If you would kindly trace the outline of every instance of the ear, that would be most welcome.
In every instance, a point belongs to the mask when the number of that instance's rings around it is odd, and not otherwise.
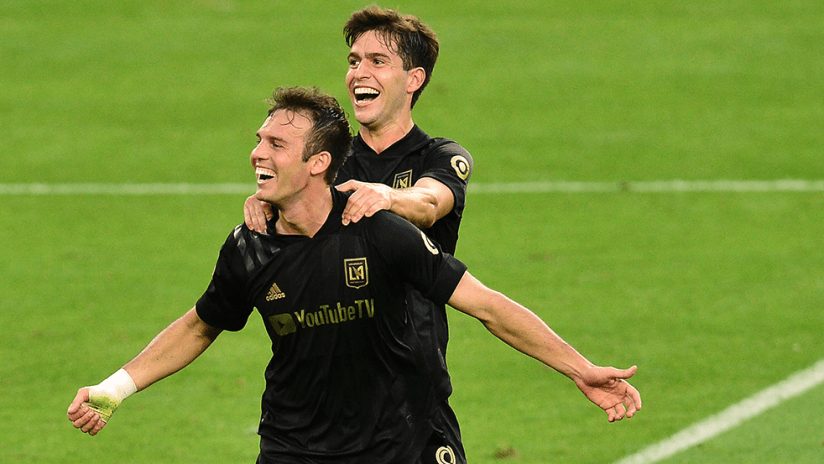
[[[421,67],[417,67],[412,69],[408,71],[407,78],[407,92],[411,94],[417,91],[423,84],[425,80],[426,76],[425,70]]]
[[[331,163],[331,154],[327,151],[322,151],[312,156],[309,161],[310,165],[310,173],[313,175],[322,175],[326,172],[329,167]]]

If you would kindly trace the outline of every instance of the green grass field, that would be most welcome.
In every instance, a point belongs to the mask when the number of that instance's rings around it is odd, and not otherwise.
[[[595,363],[640,368],[634,382],[644,397],[644,410],[631,420],[613,424],[566,379],[497,341],[476,321],[453,312],[449,361],[456,392],[453,397],[471,464],[610,463],[637,452],[824,359],[824,191],[775,192],[628,192],[470,193],[457,254],[481,280],[530,307]],[[824,54],[824,4],[815,0],[658,2],[600,1],[441,2],[432,0],[381,4],[419,15],[438,32],[443,50],[433,80],[415,109],[415,120],[426,132],[459,140],[476,158],[472,184],[560,181],[603,182],[824,179]],[[193,305],[207,285],[221,243],[242,217],[243,195],[0,195],[0,463],[252,463],[257,455],[256,428],[269,342],[256,316],[242,332],[224,335],[192,366],[126,401],[102,434],[92,439],[74,430],[64,414],[78,387],[99,382],[134,356],[159,331]],[[346,49],[340,30],[350,12],[367,4],[349,1],[278,2],[217,0],[121,2],[18,0],[0,4],[0,187],[11,184],[247,183],[254,189],[248,155],[267,108],[263,100],[279,85],[318,85],[345,102]],[[726,432],[663,461],[667,463],[819,463],[824,453],[824,386],[819,385]]]

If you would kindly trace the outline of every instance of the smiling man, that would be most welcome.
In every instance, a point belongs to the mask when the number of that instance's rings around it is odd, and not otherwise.
[[[353,12],[344,27],[344,38],[349,47],[348,66],[345,81],[354,115],[360,126],[353,144],[353,152],[339,172],[335,182],[339,191],[352,192],[342,213],[342,223],[356,222],[381,210],[389,210],[407,219],[420,228],[447,253],[455,255],[460,225],[466,202],[466,193],[474,162],[468,151],[451,139],[431,137],[417,126],[413,119],[413,109],[430,81],[440,50],[440,44],[434,31],[416,17],[374,6]],[[419,335],[432,339],[427,357],[433,376],[439,401],[438,432],[451,442],[460,443],[460,432],[457,420],[448,402],[453,389],[447,371],[446,357],[449,335],[446,306],[431,301],[409,286],[407,300],[410,308],[427,316],[415,319]],[[247,226],[259,232],[266,232],[271,209],[252,195],[246,202],[244,209]]]
[[[353,144],[353,153],[339,173],[336,182],[340,191],[353,192],[342,216],[343,223],[355,222],[382,209],[389,210],[411,221],[451,253],[455,253],[459,228],[465,205],[467,186],[474,164],[470,153],[451,139],[430,137],[414,123],[412,111],[431,78],[441,48],[435,33],[416,17],[373,6],[353,12],[344,28],[344,37],[349,48],[348,69],[345,80],[354,115],[361,127]],[[265,233],[271,208],[251,195],[244,206],[245,221],[251,229]]]
[[[446,252],[414,226],[394,213],[383,211],[344,226],[340,220],[349,195],[330,187],[336,170],[350,152],[349,125],[335,99],[314,89],[288,88],[276,90],[269,115],[257,133],[259,141],[250,158],[257,180],[257,198],[274,206],[267,234],[256,233],[242,223],[230,233],[220,252],[210,284],[195,306],[159,334],[139,355],[99,385],[80,388],[67,413],[76,428],[96,436],[125,398],[184,368],[208,348],[223,330],[242,330],[254,309],[259,312],[271,340],[272,356],[265,372],[258,464],[353,463],[424,464],[464,462],[459,442],[444,440],[437,427],[437,398],[427,357],[429,339],[418,334],[416,320],[433,316],[412,310],[406,303],[408,286],[435,302],[449,305],[481,321],[489,331],[514,348],[569,377],[588,399],[606,411],[609,422],[633,416],[642,406],[639,392],[626,382],[637,370],[595,366],[559,337],[532,312],[498,292],[489,289],[468,273],[465,265]]]
[[[356,221],[381,209],[393,211],[417,225],[454,255],[460,222],[465,204],[466,187],[472,171],[473,161],[469,153],[454,141],[427,136],[413,121],[412,110],[431,79],[440,46],[434,32],[414,16],[401,14],[373,6],[353,13],[343,30],[350,51],[348,58],[349,67],[345,81],[355,117],[361,126],[354,142],[354,153],[339,175],[339,190],[354,192],[344,213],[344,221]]]

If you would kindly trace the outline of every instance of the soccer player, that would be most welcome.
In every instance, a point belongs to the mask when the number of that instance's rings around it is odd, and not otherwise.
[[[419,227],[448,253],[455,254],[459,228],[465,206],[467,185],[473,169],[473,160],[469,152],[452,140],[430,137],[413,122],[412,110],[431,78],[440,47],[436,34],[415,16],[401,14],[393,10],[370,6],[351,15],[344,27],[344,37],[349,48],[348,69],[345,80],[354,115],[360,126],[353,144],[354,150],[339,173],[336,181],[338,190],[352,193],[342,214],[342,223],[356,222],[383,209],[399,214]],[[453,389],[447,372],[446,355],[449,336],[446,307],[428,300],[410,286],[407,299],[413,310],[432,314],[415,320],[420,336],[433,338],[427,355],[440,401],[440,433],[457,447],[460,442],[460,432],[457,420],[448,402]],[[247,199],[244,209],[247,226],[260,232],[266,232],[266,221],[272,210],[253,196]]]
[[[433,302],[446,303],[476,318],[506,343],[571,378],[586,397],[606,411],[609,422],[632,416],[642,407],[639,392],[625,381],[636,372],[636,367],[624,370],[593,365],[559,337],[532,312],[498,292],[489,289],[468,273],[466,267],[406,220],[386,210],[344,226],[340,220],[349,195],[331,187],[336,172],[349,151],[351,137],[345,115],[335,99],[314,89],[288,88],[276,90],[269,115],[257,133],[259,142],[250,157],[257,179],[256,197],[273,205],[276,214],[270,221],[268,234],[258,234],[242,224],[234,229],[221,249],[209,287],[193,308],[159,334],[140,354],[101,384],[80,389],[68,410],[68,417],[83,433],[98,434],[125,398],[180,370],[205,351],[223,330],[240,331],[255,308],[261,315],[272,343],[273,355],[265,371],[258,464],[321,462],[374,463],[416,463],[457,462],[450,444],[433,447],[433,411],[436,405],[423,345],[431,341],[420,337],[410,319],[426,315],[409,311],[405,302],[407,285],[412,285]]]
[[[415,124],[411,112],[430,79],[439,54],[439,43],[435,33],[417,18],[373,5],[353,13],[344,27],[345,40],[350,49],[348,58],[349,66],[345,81],[355,116],[360,125],[353,153],[339,173],[336,181],[339,190],[354,192],[349,199],[342,218],[345,225],[383,209],[393,211],[417,225],[448,252],[454,255],[460,222],[465,204],[466,187],[473,168],[473,161],[469,152],[452,140],[430,137]],[[259,232],[266,233],[266,223],[271,214],[271,207],[251,196],[247,200],[244,210],[246,225]]]

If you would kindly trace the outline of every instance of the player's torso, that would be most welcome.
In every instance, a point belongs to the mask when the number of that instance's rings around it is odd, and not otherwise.
[[[427,377],[423,372],[419,342],[410,324],[404,299],[403,285],[386,272],[380,258],[362,236],[343,233],[329,236],[321,240],[307,240],[281,248],[255,277],[253,290],[255,306],[261,315],[272,340],[273,357],[267,370],[267,383],[261,432],[271,437],[288,435],[294,437],[297,430],[306,433],[300,438],[307,447],[345,453],[376,444],[361,443],[352,436],[371,436],[370,430],[382,429],[414,434],[423,419],[423,405],[426,401]],[[350,430],[339,427],[341,421],[350,423]]]

